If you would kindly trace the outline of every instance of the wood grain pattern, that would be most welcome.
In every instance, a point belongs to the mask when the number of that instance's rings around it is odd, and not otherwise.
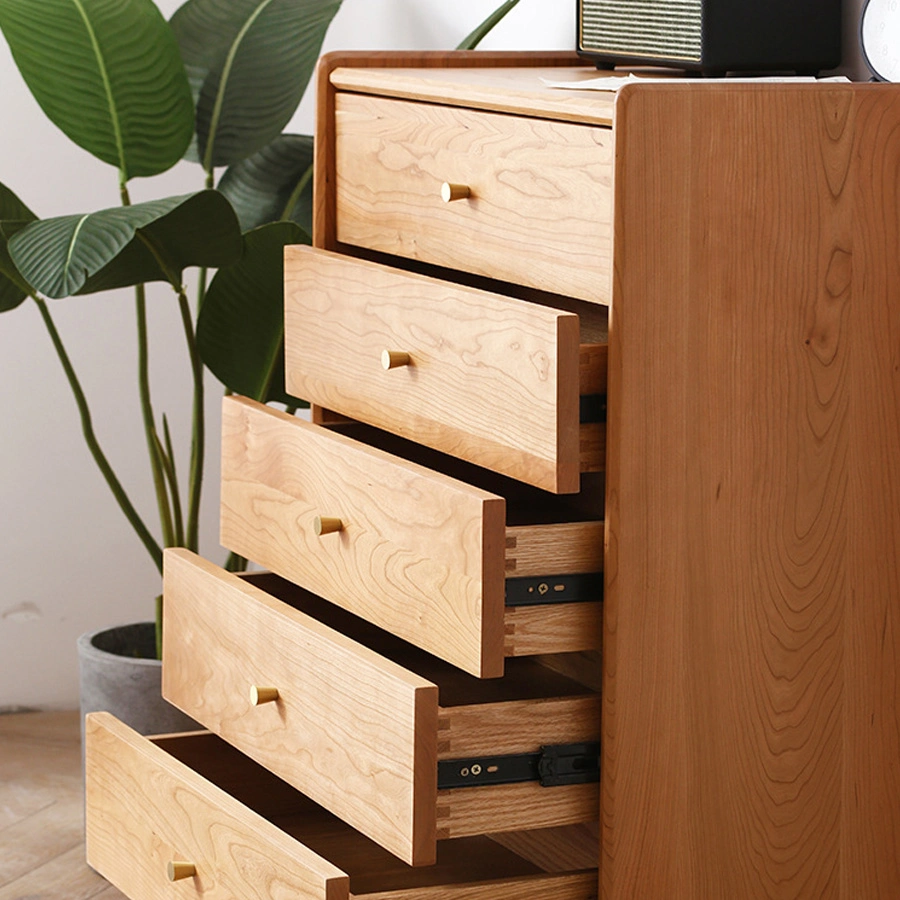
[[[334,69],[330,76],[331,83],[339,90],[493,111],[528,117],[543,117],[561,121],[610,126],[614,116],[614,94],[609,91],[595,91],[585,94],[563,90],[548,90],[544,81],[561,81],[570,83],[597,77],[596,69],[582,65],[578,68],[541,66],[530,71],[521,65],[515,69],[487,67],[427,68],[382,68],[374,72],[369,68],[345,66]],[[527,54],[522,54],[522,63],[527,60]]]
[[[542,854],[529,835],[504,834],[501,841],[477,836],[439,844],[435,865],[412,868],[369,839],[285,785],[273,775],[209,733],[152,740],[203,777],[277,825],[282,831],[350,875],[350,897],[382,898],[400,890],[405,895],[421,891],[426,896],[441,896],[441,890],[467,897],[467,890],[478,896],[489,886],[495,890],[494,896],[508,900],[531,897],[531,884],[541,897],[546,882],[541,872],[567,873],[574,883],[581,883],[585,870],[595,869],[596,861],[583,851],[592,826],[570,826],[537,831],[545,850]],[[552,862],[546,859],[546,847],[559,851]],[[570,885],[568,876],[555,882],[562,888]]]
[[[335,226],[335,99],[336,91],[330,76],[336,69],[348,66],[367,68],[406,68],[423,67],[449,69],[494,69],[532,67],[569,67],[582,65],[582,60],[573,52],[542,52],[478,51],[380,51],[337,51],[325,54],[319,61],[315,77],[316,87],[316,124],[313,233],[313,245],[325,249],[336,249]]]
[[[336,238],[340,242],[601,303],[608,303],[611,287],[611,184],[612,132],[609,128],[524,118],[339,92],[336,97]],[[440,197],[441,184],[448,180],[470,185],[470,199],[445,204]]]
[[[434,863],[438,687],[425,680],[188,551],[165,551],[163,696],[210,729],[413,866]],[[278,687],[278,700],[257,708],[250,704],[249,687],[259,683]]]
[[[166,865],[173,856],[190,857],[197,867],[197,875],[178,888],[190,897],[250,899],[289,895],[307,900],[343,900],[349,896],[347,875],[303,846],[106,713],[94,713],[86,721],[86,842],[88,863],[133,899],[152,900],[170,897],[174,891],[166,876]]]
[[[324,251],[299,246],[285,248],[285,352],[287,390],[295,396],[553,492],[579,491],[578,398],[580,382],[595,388],[605,380],[605,347],[580,347],[577,315]],[[409,365],[385,372],[380,357],[389,348],[409,354]]]
[[[501,883],[491,881],[478,884],[455,884],[395,890],[369,895],[351,893],[352,900],[361,900],[368,896],[373,900],[596,900],[596,872],[586,872],[581,874],[554,875],[550,874],[507,880]]]
[[[503,499],[257,404],[237,398],[226,398],[223,407],[221,541],[230,549],[450,661],[469,671],[489,678],[503,672],[503,548],[506,506]],[[317,538],[311,526],[314,517],[323,514],[338,516],[346,525],[340,533]]]
[[[552,523],[539,526],[508,526],[506,530],[506,571],[509,576],[523,577],[556,574],[600,572],[603,568],[603,544],[604,522]]]
[[[502,825],[487,827],[482,814],[468,827],[456,804],[469,808],[470,792],[437,792],[437,759],[477,753],[536,752],[543,745],[596,740],[599,734],[599,697],[537,666],[517,660],[507,678],[487,681],[471,677],[363,623],[338,631],[318,614],[330,606],[314,596],[292,607],[257,586],[257,578],[232,575],[184,549],[165,553],[164,696],[221,737],[412,866],[435,863],[436,808],[449,807],[459,835],[526,827],[535,807],[509,810],[503,804],[516,800],[483,787],[473,789],[493,807]],[[551,822],[541,810],[535,826],[584,821],[583,807],[552,788],[546,796],[556,811]],[[248,688],[259,681],[278,686],[278,700],[260,707],[252,706]],[[375,647],[358,639],[370,631]],[[391,658],[381,652],[384,642]]]
[[[580,348],[579,365],[579,392],[584,395],[599,394],[607,394],[608,342],[585,344]],[[584,335],[581,341],[585,341]]]
[[[565,865],[551,867],[549,876],[528,841],[509,835],[504,843],[523,846],[520,854],[488,838],[468,838],[441,846],[435,866],[410,868],[210,733],[149,739],[140,737],[106,714],[97,714],[91,726],[91,757],[99,766],[90,770],[90,790],[118,819],[90,818],[91,853],[136,891],[130,896],[151,900],[180,894],[241,899],[278,896],[307,897],[301,878],[293,878],[305,863],[310,865],[305,881],[327,878],[325,900],[383,900],[396,897],[519,900],[555,900],[559,897],[590,900],[585,886],[596,881],[596,871],[586,872],[582,854],[568,852]],[[194,856],[198,874],[174,887],[167,882],[160,886],[157,862],[167,858],[173,836],[178,848],[193,845],[202,849]],[[558,846],[569,838],[572,829],[542,831],[548,844]],[[259,859],[260,841],[271,840],[271,852]],[[128,806],[130,799],[150,795],[143,807]],[[127,785],[120,797],[117,783]]]
[[[602,655],[600,650],[595,650],[576,653],[559,653],[541,656],[536,659],[541,665],[576,681],[598,692],[602,692],[603,688],[602,679]]]
[[[600,734],[600,700],[597,694],[576,697],[556,698],[492,704],[488,706],[458,706],[439,710],[437,759],[452,759],[475,755],[495,755],[538,752],[545,745],[598,741]]]
[[[598,823],[594,822],[552,829],[538,829],[521,832],[513,832],[492,836],[495,842],[514,851],[519,855],[541,866],[545,871],[552,872],[592,868],[596,863],[596,853],[599,830]]]
[[[606,426],[602,423],[592,423],[580,425],[578,442],[579,452],[579,469],[581,473],[600,473],[605,472],[606,464]]]
[[[602,521],[564,522],[505,526],[508,505],[501,496],[489,493],[248,401],[229,397],[224,404],[221,537],[223,544],[261,565],[482,678],[503,673],[503,657],[593,649],[599,645],[594,624],[600,608],[588,611],[570,603],[513,612],[505,608],[505,577],[595,572],[601,568]],[[327,509],[345,525],[336,534],[315,536],[313,521]],[[543,512],[531,499],[523,513],[536,517]],[[539,503],[561,499],[535,490]],[[573,510],[552,508],[550,515],[571,515]]]
[[[598,601],[535,606],[507,607],[504,618],[505,632],[505,656],[510,657],[534,656],[544,654],[573,653],[600,649],[602,638],[602,621],[603,603]]]
[[[481,788],[462,788],[440,791],[438,813],[438,839],[463,837],[468,835],[559,826],[594,821],[598,818],[599,788],[596,783],[542,787],[539,782],[522,782]]]
[[[675,896],[703,900],[742,896],[772,900],[889,900],[900,886],[900,725],[897,672],[900,655],[900,300],[898,177],[900,170],[900,99],[894,86],[787,87],[626,87],[617,103],[615,283],[610,325],[607,585],[604,641],[603,898]]]

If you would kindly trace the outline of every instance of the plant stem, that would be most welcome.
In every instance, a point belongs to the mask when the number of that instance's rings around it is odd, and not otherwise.
[[[162,637],[163,615],[163,595],[158,595],[155,599],[155,629],[156,659],[162,660]]]
[[[34,296],[37,305],[61,363],[73,393],[80,417],[83,435],[90,452],[126,518],[132,526],[151,557],[158,570],[162,573],[162,549],[150,533],[130,500],[102,450],[93,429],[92,419],[86,398],[45,301]]]
[[[193,380],[192,434],[190,468],[188,488],[188,503],[185,547],[197,552],[199,544],[199,517],[205,448],[205,426],[204,403],[203,363],[198,350],[190,305],[185,292],[181,288],[178,297],[184,331],[190,358]]]
[[[146,292],[144,284],[137,284],[135,288],[136,303],[135,307],[138,342],[138,379],[140,404],[153,482],[155,491],[164,546],[175,546],[175,530],[166,485],[165,467],[160,448],[162,447],[155,425],[155,420],[151,401],[149,371],[149,352],[147,331]],[[122,205],[128,207],[131,203],[124,172],[120,172],[120,193]]]
[[[175,542],[174,529],[165,481],[164,466],[159,453],[160,442],[156,431],[150,394],[149,367],[145,286],[141,283],[135,287],[136,299],[136,316],[138,340],[138,375],[140,404],[152,475],[157,502],[164,546],[173,546]]]
[[[226,571],[236,573],[246,571],[248,566],[248,559],[233,552],[230,552],[224,567]]]
[[[173,518],[175,541],[175,546],[184,546],[184,531],[179,486],[175,462],[175,455],[167,418],[164,413],[162,418],[163,430],[163,442],[159,447],[159,453],[163,464],[168,486]]]

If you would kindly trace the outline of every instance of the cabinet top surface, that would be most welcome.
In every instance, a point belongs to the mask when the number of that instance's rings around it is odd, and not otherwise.
[[[844,89],[892,89],[890,85],[855,84],[829,80],[815,82],[797,79],[778,81],[766,79],[701,79],[678,73],[645,72],[633,74],[618,71],[613,75],[585,66],[471,66],[451,67],[431,66],[411,67],[383,65],[356,67],[349,58],[344,65],[340,61],[330,73],[331,84],[339,90],[368,93],[527,115],[555,118],[582,123],[612,126],[617,99],[635,88],[646,89],[649,85],[691,90],[783,90],[787,87],[803,90]],[[575,85],[611,77],[620,82],[621,89],[585,89],[556,87],[556,83]],[[642,85],[637,79],[653,79]]]

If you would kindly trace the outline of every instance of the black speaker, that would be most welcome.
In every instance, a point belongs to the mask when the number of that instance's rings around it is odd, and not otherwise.
[[[721,75],[731,72],[785,72],[810,75],[839,66],[841,58],[841,0],[577,0],[578,52],[602,69],[620,65],[648,65],[672,67],[709,75]]]

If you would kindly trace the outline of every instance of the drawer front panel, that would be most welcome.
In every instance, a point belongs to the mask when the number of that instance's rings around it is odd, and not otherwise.
[[[227,397],[223,406],[221,540],[223,545],[329,600],[471,672],[489,676],[502,675],[505,505],[503,499],[250,401]],[[322,517],[341,520],[341,531],[316,535],[315,520]]]
[[[405,860],[415,864],[433,862],[435,832],[436,752],[433,736],[437,725],[437,687],[188,551],[166,551],[163,686],[164,696],[183,710],[193,710],[193,717],[322,805]],[[276,688],[276,699],[254,705],[250,696],[253,687]],[[421,847],[427,848],[425,859],[415,856]]]
[[[134,900],[171,900],[174,896],[215,900],[271,900],[274,896],[303,900],[591,900],[596,897],[597,876],[594,832],[588,828],[569,828],[506,836],[502,844],[485,837],[467,838],[440,845],[435,866],[410,868],[210,733],[201,733],[149,739],[140,736],[105,712],[89,717],[87,732],[87,861]],[[167,864],[176,857],[195,866],[195,872],[174,884],[167,879]]]
[[[105,712],[89,715],[86,726],[86,850],[88,863],[134,900],[162,900],[173,897],[177,887],[169,882],[168,866],[175,861],[190,861],[197,873],[179,882],[177,896],[215,900],[265,900],[280,895],[308,900],[341,900],[350,896],[347,875],[257,815]]]
[[[584,353],[586,371],[580,372],[579,320],[577,315],[306,247],[288,247],[285,259],[285,344],[287,392],[325,407],[552,492],[576,492],[579,488],[579,381],[596,384],[603,378],[592,370],[605,364],[600,354]]]
[[[339,92],[336,99],[336,229],[337,241],[608,305],[611,294],[612,133],[610,129]],[[470,195],[446,203],[441,197],[444,182],[467,186]]]

